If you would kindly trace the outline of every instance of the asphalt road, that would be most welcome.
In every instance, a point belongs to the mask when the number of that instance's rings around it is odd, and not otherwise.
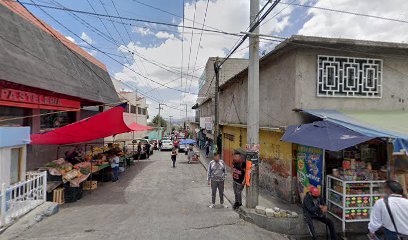
[[[42,221],[19,235],[16,239],[76,239],[98,240],[107,239],[199,239],[240,239],[274,239],[278,240],[287,238],[281,235],[269,232],[244,221],[231,209],[218,208],[212,209],[208,208],[210,201],[210,189],[206,183],[206,174],[204,168],[199,163],[193,164],[187,164],[184,155],[179,155],[176,168],[171,168],[170,152],[157,152],[148,160],[142,160],[126,172],[121,174],[118,183],[104,183],[91,193],[87,193],[79,202],[62,205],[59,213]]]

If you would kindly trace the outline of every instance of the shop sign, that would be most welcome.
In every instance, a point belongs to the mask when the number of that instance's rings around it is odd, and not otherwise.
[[[201,117],[200,120],[200,127],[207,130],[212,131],[213,129],[213,118],[211,117]]]
[[[80,107],[80,103],[76,101],[69,100],[57,97],[44,95],[30,92],[6,88],[2,88],[0,91],[0,100],[11,102],[16,102],[20,103],[40,105],[57,106],[63,107],[78,108]]]
[[[302,200],[305,195],[309,190],[311,186],[317,187],[322,193],[323,175],[323,150],[318,148],[311,147],[299,145],[297,149],[296,165],[297,171],[297,176],[299,185],[298,186],[300,195]]]

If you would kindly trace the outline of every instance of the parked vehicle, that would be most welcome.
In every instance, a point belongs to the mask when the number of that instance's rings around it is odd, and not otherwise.
[[[179,150],[177,151],[182,152],[187,152],[189,148],[189,145],[187,144],[179,144]]]
[[[173,142],[170,140],[162,140],[162,145],[161,150],[172,150],[174,146],[173,147]]]

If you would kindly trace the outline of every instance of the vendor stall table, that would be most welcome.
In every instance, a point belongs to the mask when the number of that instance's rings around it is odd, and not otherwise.
[[[329,175],[327,177],[327,185],[326,194],[328,209],[329,213],[342,222],[342,230],[345,234],[346,223],[361,222],[368,222],[369,220],[370,212],[376,201],[382,197],[381,190],[382,192],[382,186],[385,181],[380,180],[372,181],[348,181]]]

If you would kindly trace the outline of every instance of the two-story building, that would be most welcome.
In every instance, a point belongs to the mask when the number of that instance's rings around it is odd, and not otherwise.
[[[286,201],[294,201],[298,198],[297,188],[295,159],[296,149],[291,143],[279,141],[287,126],[311,122],[323,116],[305,113],[324,111],[329,112],[357,112],[361,115],[368,114],[385,116],[390,115],[390,122],[395,122],[395,116],[406,116],[408,96],[407,88],[408,84],[408,45],[404,44],[355,40],[300,36],[293,36],[278,45],[275,49],[260,59],[260,133],[260,185]],[[232,161],[232,153],[235,148],[246,146],[247,97],[248,69],[246,68],[239,73],[220,85],[220,103],[219,107],[223,146],[223,158],[229,165]],[[382,148],[376,151],[381,152]],[[399,113],[394,115],[389,113]]]

